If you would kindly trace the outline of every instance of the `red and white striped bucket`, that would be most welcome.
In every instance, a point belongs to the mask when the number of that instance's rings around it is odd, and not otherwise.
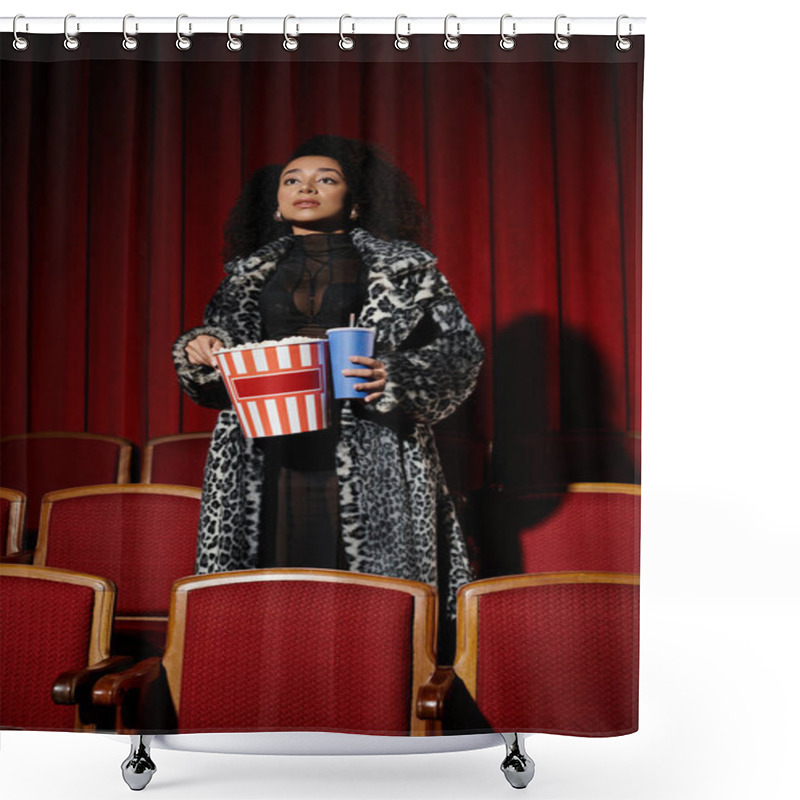
[[[221,350],[216,355],[226,387],[246,437],[250,438],[308,432],[329,427],[327,341],[318,339],[293,340],[286,342],[263,343]]]

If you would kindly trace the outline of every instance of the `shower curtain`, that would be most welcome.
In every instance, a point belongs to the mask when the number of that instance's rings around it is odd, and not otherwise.
[[[267,165],[285,166],[298,146],[318,135],[368,142],[406,174],[427,216],[412,248],[425,265],[407,308],[393,304],[391,274],[386,302],[368,321],[380,331],[424,318],[435,327],[415,345],[409,330],[375,352],[388,381],[404,376],[389,414],[400,415],[375,441],[415,463],[402,474],[423,473],[430,496],[420,501],[409,488],[407,531],[431,530],[433,556],[415,541],[408,547],[414,570],[380,557],[353,561],[364,521],[352,521],[339,496],[341,524],[352,526],[338,568],[429,583],[440,606],[426,681],[437,671],[450,683],[429,715],[428,735],[509,729],[595,736],[634,732],[637,726],[639,488],[640,478],[641,231],[643,36],[619,50],[614,36],[576,36],[561,50],[550,35],[519,36],[511,49],[500,48],[497,35],[461,36],[457,50],[444,48],[441,36],[413,35],[407,50],[396,49],[393,36],[355,35],[355,48],[343,50],[336,35],[303,35],[293,51],[276,35],[247,36],[240,50],[227,49],[225,35],[194,36],[190,50],[178,50],[173,34],[142,35],[135,50],[124,50],[118,34],[86,34],[71,52],[59,36],[39,37],[23,52],[2,41],[2,437],[55,431],[116,435],[134,443],[131,484],[142,476],[137,455],[151,438],[213,430],[221,413],[181,390],[172,355],[177,338],[209,320],[207,305],[231,270],[225,231],[232,210],[254,172]],[[426,361],[414,355],[454,330],[467,342],[468,360],[434,414],[414,413],[413,404],[429,390],[427,369],[446,376],[464,351],[443,348]],[[343,223],[360,257],[376,268],[413,250],[356,218]],[[293,711],[278,724],[262,714],[233,719],[220,709],[181,731],[290,730]],[[366,482],[376,514],[394,515],[375,470]],[[325,652],[336,653],[348,631],[312,607],[312,615],[334,632]],[[384,425],[375,412],[347,400],[346,419]],[[209,573],[282,566],[261,562],[223,561]],[[335,729],[379,734],[412,730],[403,719],[394,730],[353,723]],[[26,492],[26,478],[4,467],[3,486]],[[587,646],[602,670],[578,677]],[[527,620],[553,619],[526,645]],[[258,241],[254,264],[283,258]],[[584,593],[547,600],[564,585],[583,587]],[[556,665],[566,679],[534,685]],[[266,649],[296,646],[288,633]],[[369,669],[390,670],[391,653]],[[38,509],[28,508],[28,529],[35,529]],[[54,676],[77,666],[53,663]],[[232,422],[225,435],[245,440]],[[332,729],[310,721],[297,729]],[[340,668],[338,656],[329,655],[331,672]]]

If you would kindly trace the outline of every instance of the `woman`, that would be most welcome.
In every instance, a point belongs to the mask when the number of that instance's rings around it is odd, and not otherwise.
[[[454,617],[456,591],[472,577],[465,545],[443,477],[431,425],[451,413],[473,391],[484,353],[473,328],[431,254],[410,240],[419,235],[422,214],[409,179],[370,145],[337,137],[317,136],[300,146],[283,169],[263,168],[249,181],[226,226],[227,275],[205,311],[204,324],[181,335],[172,350],[180,383],[190,397],[202,405],[221,409],[207,459],[199,533],[197,571],[201,573],[270,566],[328,566],[424,581],[439,588],[448,617]],[[215,365],[214,352],[223,347],[294,335],[324,337],[326,328],[346,326],[352,313],[358,326],[376,328],[375,358],[354,357],[347,374],[361,378],[366,400],[337,403],[339,413],[330,430],[248,441],[243,435]]]

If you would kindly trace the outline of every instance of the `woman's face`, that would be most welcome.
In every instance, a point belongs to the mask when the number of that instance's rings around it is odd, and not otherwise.
[[[304,156],[289,162],[282,172],[277,196],[278,208],[283,220],[291,224],[293,233],[299,235],[323,232],[344,232],[349,211],[347,200],[348,189],[341,166],[336,160],[323,156]]]

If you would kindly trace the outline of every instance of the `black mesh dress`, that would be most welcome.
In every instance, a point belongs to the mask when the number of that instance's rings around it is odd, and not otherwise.
[[[262,567],[284,566],[346,568],[341,546],[338,521],[338,489],[335,464],[339,404],[334,403],[331,427],[323,431],[257,439],[257,443],[267,454],[262,511],[262,538],[259,551],[259,562]],[[359,315],[366,293],[366,269],[347,234],[311,234],[295,237],[292,247],[278,264],[275,274],[262,290],[260,304],[263,338],[274,340],[292,336],[326,338],[326,329],[348,326],[351,314]]]

